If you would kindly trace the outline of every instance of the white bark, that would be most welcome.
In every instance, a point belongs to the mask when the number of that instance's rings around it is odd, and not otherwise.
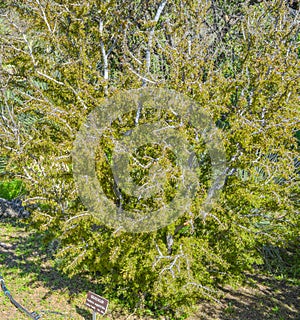
[[[100,19],[99,24],[99,30],[101,38],[100,43],[101,52],[102,56],[103,68],[103,76],[105,81],[107,82],[109,77],[108,62],[108,55],[106,52],[105,46],[102,38],[103,34],[103,21],[104,20]],[[105,95],[108,95],[108,85],[106,84],[105,83],[104,90]]]
[[[148,75],[150,71],[151,63],[151,55],[152,43],[156,25],[158,21],[167,2],[166,0],[163,0],[160,4],[158,8],[155,16],[153,21],[155,22],[155,23],[150,30],[148,39],[148,43],[146,51],[146,55],[145,59],[146,63],[146,75]],[[141,112],[142,106],[143,105],[139,104],[138,107],[135,120],[135,125],[138,125],[139,120]],[[146,86],[148,80],[145,76],[142,79],[142,86]]]

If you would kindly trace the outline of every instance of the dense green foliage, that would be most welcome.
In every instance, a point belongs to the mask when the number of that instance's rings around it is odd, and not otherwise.
[[[299,241],[300,220],[299,211],[299,177],[295,164],[300,156],[295,134],[299,127],[299,44],[298,13],[281,1],[186,1],[63,1],[55,0],[41,1],[7,1],[1,20],[1,125],[0,133],[1,155],[8,158],[7,171],[22,180],[28,193],[26,202],[38,205],[32,218],[36,225],[53,238],[60,239],[60,249],[57,255],[57,266],[71,274],[86,272],[93,273],[103,285],[103,293],[127,302],[128,307],[142,310],[146,307],[156,313],[184,314],[200,297],[214,298],[218,284],[233,283],[242,277],[242,272],[262,262],[261,247],[268,246],[284,247]],[[105,98],[125,90],[138,88],[142,86],[166,88],[181,92],[193,99],[207,111],[220,129],[228,163],[226,182],[218,200],[203,221],[199,208],[207,190],[206,184],[189,212],[167,227],[151,233],[127,233],[110,229],[90,214],[80,201],[73,178],[71,152],[76,133],[90,111],[103,102]],[[97,157],[98,177],[108,196],[113,200],[117,197],[110,182],[109,159],[113,149],[109,139],[99,141]],[[163,151],[152,146],[136,155],[142,160],[147,156],[155,157]],[[147,177],[148,171],[133,167],[134,178],[138,183]],[[134,129],[134,114],[126,116],[125,130]],[[167,150],[163,157],[163,165],[172,165],[172,150]],[[192,143],[195,138],[194,133],[186,123],[184,133]],[[136,200],[128,199],[127,206],[142,210]],[[166,198],[172,198],[176,191],[170,182]],[[201,176],[209,175],[210,165],[206,163]],[[116,135],[121,133],[117,123],[111,125]],[[199,144],[198,156],[205,154]],[[171,247],[167,241],[171,236],[174,241]],[[147,119],[147,115],[142,114],[141,119]]]
[[[22,196],[25,191],[24,187],[23,186],[22,180],[14,180],[12,181],[4,181],[0,182],[0,198],[5,198],[3,199],[11,200],[16,198]]]

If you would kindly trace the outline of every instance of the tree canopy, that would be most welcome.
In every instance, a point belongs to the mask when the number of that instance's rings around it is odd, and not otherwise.
[[[104,294],[125,300],[129,308],[148,306],[155,313],[183,314],[200,298],[216,299],[218,285],[235,282],[243,276],[243,271],[251,269],[254,263],[262,264],[262,246],[271,245],[285,247],[291,242],[299,241],[299,145],[296,138],[299,132],[299,14],[296,1],[142,1],[8,0],[1,8],[0,32],[1,40],[0,93],[1,121],[0,136],[1,156],[6,162],[6,175],[22,180],[26,190],[25,203],[33,206],[32,220],[45,234],[47,240],[59,239],[60,247],[57,256],[57,266],[70,274],[86,272],[95,275],[103,285]],[[204,219],[200,213],[201,205],[208,192],[212,165],[205,151],[205,142],[197,141],[195,131],[187,122],[181,128],[182,133],[195,149],[197,158],[200,163],[199,182],[200,188],[189,210],[169,225],[154,231],[134,233],[118,231],[99,221],[82,203],[73,176],[72,151],[77,132],[90,112],[111,98],[137,88],[151,88],[173,90],[190,98],[205,110],[219,130],[226,157],[226,180],[218,197]],[[168,201],[176,195],[175,182],[179,175],[171,150],[152,145],[136,151],[139,162],[132,165],[133,178],[139,183],[149,179],[149,171],[144,167],[153,165],[149,159],[160,158],[162,168],[173,167],[170,171],[175,178],[168,177],[164,190],[164,201]],[[99,141],[95,160],[99,182],[108,198],[116,202],[120,195],[114,187],[110,165],[115,146],[108,134]],[[116,138],[143,123],[159,120],[181,122],[171,112],[160,115],[147,108],[135,111],[111,123],[110,134]],[[140,202],[123,194],[125,206],[131,210],[153,209],[159,202]]]

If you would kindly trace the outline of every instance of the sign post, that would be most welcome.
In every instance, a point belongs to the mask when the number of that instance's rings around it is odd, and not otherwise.
[[[96,320],[96,314],[98,313],[102,315],[103,315],[106,313],[108,306],[109,301],[106,299],[90,291],[89,290],[86,301],[86,306],[92,309],[93,311],[93,320]]]

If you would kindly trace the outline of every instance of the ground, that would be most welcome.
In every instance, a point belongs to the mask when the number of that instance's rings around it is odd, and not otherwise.
[[[42,319],[87,319],[92,319],[92,313],[85,305],[86,293],[90,290],[100,294],[97,290],[97,285],[79,277],[75,277],[71,280],[57,271],[53,267],[50,257],[51,252],[41,248],[41,237],[35,233],[26,231],[25,226],[20,223],[13,223],[9,221],[1,221],[0,226],[0,271],[10,292],[16,300],[30,310],[42,315]],[[197,307],[197,312],[188,320],[215,320],[219,319],[230,320],[236,319],[241,320],[287,320],[291,319],[300,320],[300,291],[299,280],[283,278],[258,273],[248,275],[248,284],[238,288],[227,287],[223,289],[224,295],[220,303],[201,301]],[[4,295],[0,291],[0,320],[20,320],[28,318],[17,310]],[[96,319],[114,319],[127,320],[140,319],[134,314],[123,314],[114,303],[110,302],[108,313],[103,318],[99,315]]]

